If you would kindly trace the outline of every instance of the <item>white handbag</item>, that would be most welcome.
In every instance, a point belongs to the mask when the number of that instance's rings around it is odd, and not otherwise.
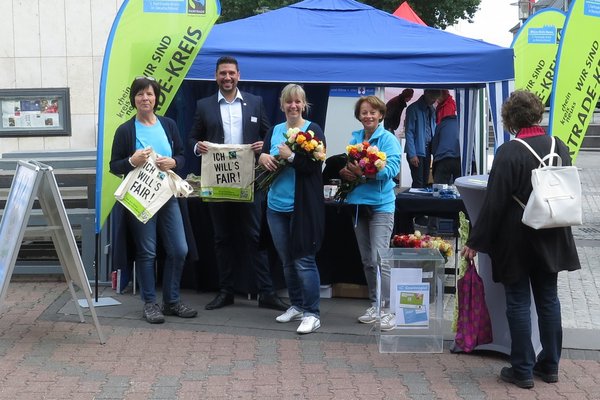
[[[552,137],[551,152],[542,159],[526,142],[520,139],[515,139],[524,145],[540,162],[540,166],[532,170],[531,181],[533,189],[525,206],[514,194],[514,198],[524,210],[522,220],[524,224],[536,229],[540,229],[573,226],[582,224],[581,184],[577,168],[573,166],[562,166],[562,159],[555,151],[556,138]],[[556,157],[558,166],[552,166],[552,161]]]

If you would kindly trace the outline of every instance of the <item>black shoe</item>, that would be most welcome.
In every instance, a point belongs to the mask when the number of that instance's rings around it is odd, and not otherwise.
[[[283,301],[277,295],[273,293],[274,294],[263,295],[259,295],[258,304],[259,307],[273,309],[283,311],[287,311],[290,306]]]
[[[223,293],[219,293],[212,301],[205,306],[205,309],[208,310],[218,309],[226,306],[234,304],[234,295],[232,294]]]
[[[558,372],[544,372],[540,365],[536,364],[533,369],[533,374],[536,376],[540,377],[544,382],[549,383],[554,383],[558,382],[559,378],[558,376]]]
[[[501,379],[506,382],[511,383],[520,388],[526,389],[530,389],[534,387],[533,379],[517,379],[514,375],[514,371],[512,367],[503,367],[500,374]]]
[[[184,303],[180,302],[173,304],[162,304],[162,311],[164,315],[172,315],[177,316],[181,318],[192,318],[197,316],[197,311]]]

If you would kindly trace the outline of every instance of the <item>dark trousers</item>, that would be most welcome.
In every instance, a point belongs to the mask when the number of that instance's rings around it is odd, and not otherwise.
[[[218,267],[220,292],[234,294],[234,268],[237,263],[248,265],[254,269],[259,294],[270,294],[274,292],[267,252],[259,247],[261,225],[265,200],[265,194],[257,190],[253,203],[219,202],[208,203],[209,211],[214,231],[215,253]]]
[[[414,167],[411,163],[407,153],[407,161],[408,161],[411,173],[412,183],[411,188],[424,188],[429,186],[429,178],[431,162],[431,145],[430,143],[425,146],[425,154],[424,158],[419,156],[419,163],[418,167]]]
[[[433,162],[433,182],[437,184],[453,184],[455,179],[461,176],[461,161],[460,157],[456,158],[446,158]]]
[[[515,376],[519,379],[531,379],[533,368],[536,363],[536,356],[531,339],[532,333],[530,310],[531,304],[531,296],[530,285],[532,290],[538,317],[538,325],[542,350],[537,361],[543,371],[553,373],[558,372],[558,366],[561,354],[562,343],[561,311],[557,291],[557,273],[532,272],[528,275],[524,275],[516,284],[504,285],[506,297],[506,311],[511,337],[511,361]]]

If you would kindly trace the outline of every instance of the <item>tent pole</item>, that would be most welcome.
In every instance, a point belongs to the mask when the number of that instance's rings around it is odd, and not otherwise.
[[[99,233],[95,233],[95,252],[94,263],[95,285],[95,290],[94,288],[95,293],[95,297],[94,302],[98,303],[99,278],[99,257],[100,237]]]

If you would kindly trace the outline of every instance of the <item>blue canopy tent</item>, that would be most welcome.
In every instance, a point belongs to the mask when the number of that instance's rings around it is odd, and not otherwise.
[[[197,99],[213,94],[216,90],[215,67],[218,58],[230,54],[239,60],[241,72],[240,88],[262,95],[274,121],[282,120],[282,116],[274,117],[279,107],[277,98],[283,85],[290,82],[303,83],[313,107],[309,118],[324,127],[330,85],[347,86],[441,87],[458,90],[456,96],[463,142],[463,170],[468,174],[474,149],[477,158],[483,161],[484,146],[481,137],[485,137],[487,123],[478,123],[482,93],[487,86],[494,87],[494,95],[489,97],[498,108],[510,90],[509,82],[514,78],[513,61],[513,50],[466,38],[432,28],[415,24],[352,0],[308,0],[259,15],[214,26],[194,62],[167,113],[177,120],[184,140],[191,128]],[[207,248],[198,247],[198,254],[202,254],[202,265],[214,265],[211,232],[207,232],[196,241]],[[126,257],[127,242],[122,238],[113,238],[113,256]],[[341,262],[336,253],[336,262],[347,266],[360,259],[357,255]],[[192,214],[206,212],[195,208],[190,208],[191,221],[195,218]],[[216,277],[202,275],[203,282],[215,281]],[[496,136],[496,144],[502,143],[504,135]],[[195,246],[190,245],[190,259],[197,259],[192,253]],[[203,274],[217,273],[215,269],[203,270]],[[494,127],[495,132],[504,132],[499,125]],[[113,211],[113,221],[122,221]],[[191,148],[186,158],[192,160]],[[357,274],[363,279],[362,267]],[[195,281],[190,276],[183,281]],[[253,280],[244,279],[246,285]],[[191,169],[191,161],[185,166]],[[113,265],[124,265],[113,261]],[[486,165],[478,165],[479,170]]]
[[[259,15],[214,26],[188,73],[186,80],[214,81],[215,63],[222,55],[233,55],[239,60],[243,82],[326,84],[363,86],[442,87],[456,90],[463,137],[463,170],[468,171],[474,146],[477,153],[482,151],[481,146],[476,146],[475,133],[482,89],[490,85],[494,88],[494,116],[510,89],[509,81],[514,79],[513,50],[456,35],[433,28],[412,23],[353,0],[307,0]],[[494,118],[494,131],[502,133],[495,138],[497,146],[505,140],[500,121]]]

